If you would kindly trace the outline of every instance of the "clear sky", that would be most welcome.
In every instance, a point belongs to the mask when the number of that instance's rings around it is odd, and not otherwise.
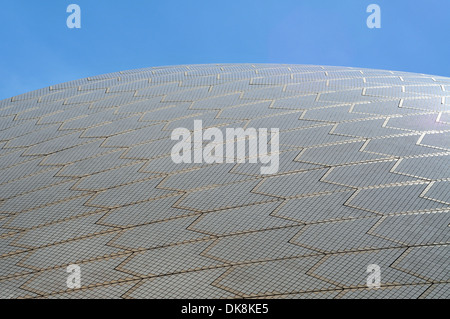
[[[281,63],[335,65],[385,69],[450,76],[450,0],[200,0],[3,0],[0,5],[0,99],[6,98],[50,85],[104,73],[153,66],[205,63]],[[381,7],[381,29],[368,29],[366,7],[373,2]],[[68,29],[66,7],[73,3],[81,6],[81,29]]]

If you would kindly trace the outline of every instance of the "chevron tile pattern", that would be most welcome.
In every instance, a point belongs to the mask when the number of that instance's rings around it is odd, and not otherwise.
[[[391,71],[311,65],[224,64],[158,67],[118,72],[56,85],[0,101],[0,298],[450,298],[450,78]],[[276,175],[260,175],[259,164],[175,164],[169,155],[174,144],[170,137],[173,128],[185,127],[192,131],[194,120],[203,119],[203,127],[280,128],[280,168]],[[381,267],[381,288],[367,289],[367,267],[371,263]],[[67,265],[78,264],[81,270],[81,288],[67,289]]]

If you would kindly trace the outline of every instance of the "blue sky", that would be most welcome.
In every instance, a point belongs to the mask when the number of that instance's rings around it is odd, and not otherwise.
[[[450,14],[450,0],[409,1],[405,0],[238,0],[219,1],[215,0],[44,0],[6,0],[1,2],[0,15],[2,26],[0,30],[0,99],[6,98],[50,85],[104,73],[153,66],[204,63],[284,63],[334,65],[386,69],[450,76]],[[368,29],[366,8],[371,2],[381,6],[381,29]],[[68,29],[66,8],[73,2],[81,7],[81,29]]]

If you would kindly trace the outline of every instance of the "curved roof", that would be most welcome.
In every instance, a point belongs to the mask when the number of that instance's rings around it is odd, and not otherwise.
[[[450,79],[421,74],[353,68],[304,65],[280,65],[226,64],[164,67],[119,72],[65,83],[20,95],[0,102],[0,293],[6,298],[29,297],[69,298],[94,297],[119,298],[220,298],[243,297],[304,298],[449,298],[450,181]],[[273,174],[261,174],[259,163],[173,163],[171,134],[176,127],[193,130],[194,120],[202,120],[203,128],[279,128],[279,170]],[[67,265],[80,265],[82,289],[68,289],[67,284]],[[381,289],[367,289],[367,267],[372,264],[379,265],[381,273]]]

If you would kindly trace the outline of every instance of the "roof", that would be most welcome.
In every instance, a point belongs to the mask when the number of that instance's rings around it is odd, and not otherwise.
[[[450,182],[450,78],[391,71],[311,65],[223,64],[162,67],[125,71],[78,80],[23,94],[0,102],[0,292],[6,298],[29,297],[67,298],[222,298],[245,297],[290,298],[449,298]],[[176,128],[194,129],[194,120],[202,120],[203,129],[216,128],[224,132],[229,128],[279,129],[279,169],[273,174],[260,174],[261,163],[196,163],[174,163],[170,154],[175,142],[170,136]],[[79,265],[81,272],[81,289],[67,288],[67,265]],[[381,271],[381,288],[367,288],[368,266],[376,264]]]

